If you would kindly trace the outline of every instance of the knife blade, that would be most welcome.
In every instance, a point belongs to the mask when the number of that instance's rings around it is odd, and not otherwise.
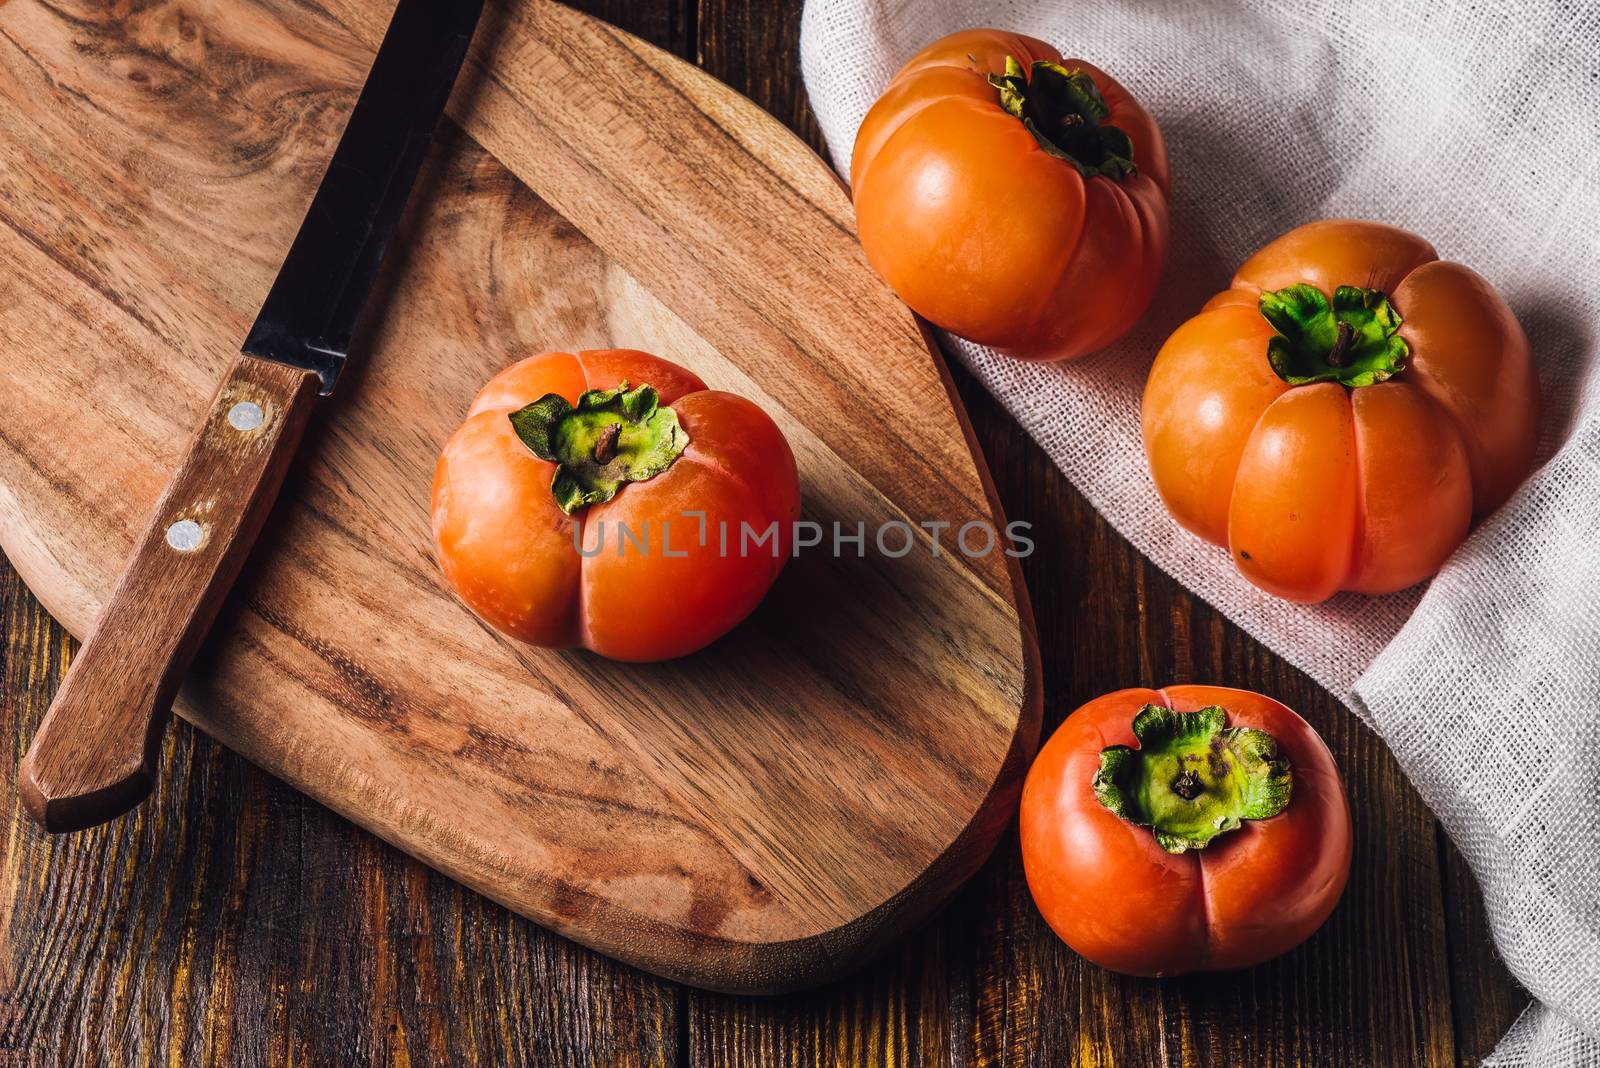
[[[298,233],[242,347],[246,353],[318,372],[322,395],[331,393],[348,355],[351,336],[406,201],[479,19],[483,0],[400,0],[356,105]]]
[[[26,812],[48,831],[78,830],[123,814],[151,792],[160,743],[176,692],[265,520],[318,396],[331,393],[350,354],[351,339],[481,15],[483,0],[400,0],[321,183],[245,342],[231,365],[19,766],[18,787]]]

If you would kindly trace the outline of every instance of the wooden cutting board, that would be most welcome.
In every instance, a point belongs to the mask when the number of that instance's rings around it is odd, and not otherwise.
[[[278,508],[185,689],[178,712],[228,746],[408,852],[517,911],[597,949],[672,978],[720,989],[767,992],[825,980],[922,918],[979,866],[1009,819],[1039,725],[1038,659],[1018,568],[999,551],[973,559],[951,549],[963,523],[1005,525],[944,368],[915,320],[874,277],[857,247],[850,204],[826,165],[767,114],[694,68],[584,15],[530,0],[491,5],[360,340],[364,354],[317,417]],[[347,116],[390,11],[359,0],[11,0],[0,20],[0,545],[47,606],[76,635],[85,633],[203,405],[268,287]],[[649,348],[764,406],[785,429],[800,461],[806,519],[831,525],[949,522],[937,555],[925,533],[909,556],[809,551],[791,563],[759,611],[729,637],[689,659],[642,667],[520,646],[490,631],[452,598],[432,560],[428,502],[433,461],[481,382],[531,351],[610,345]]]

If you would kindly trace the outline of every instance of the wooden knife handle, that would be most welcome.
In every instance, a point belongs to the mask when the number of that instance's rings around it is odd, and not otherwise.
[[[179,685],[261,528],[300,440],[318,393],[319,377],[313,372],[241,354],[230,368],[90,634],[74,660],[18,770],[19,793],[28,814],[49,832],[84,829],[127,812],[150,792],[161,738]]]

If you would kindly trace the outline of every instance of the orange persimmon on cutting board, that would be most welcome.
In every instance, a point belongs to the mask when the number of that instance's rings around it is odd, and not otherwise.
[[[1175,520],[1192,532],[1228,548],[1241,575],[1269,593],[1300,602],[1320,602],[1342,589],[1381,595],[1432,577],[1475,522],[1502,505],[1530,471],[1537,439],[1538,388],[1527,337],[1503,299],[1488,282],[1465,265],[1440,260],[1429,242],[1403,230],[1371,222],[1334,219],[1301,226],[1267,245],[1241,266],[1230,286],[1169,337],[1152,367],[1143,398],[1143,437],[1156,487]]]
[[[692,372],[648,353],[625,348],[532,354],[488,381],[441,454],[433,482],[432,511],[435,546],[445,575],[463,601],[484,620],[514,638],[545,647],[580,646],[617,660],[654,661],[686,655],[722,636],[754,610],[790,557],[801,497],[795,460],[780,428],[756,404],[729,392],[711,390]]]

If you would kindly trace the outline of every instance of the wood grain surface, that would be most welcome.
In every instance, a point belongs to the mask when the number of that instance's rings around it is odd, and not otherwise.
[[[1466,1066],[1478,1062],[1526,1001],[1490,949],[1476,887],[1380,742],[1334,701],[1152,567],[1115,536],[979,386],[956,376],[1008,513],[1034,522],[1039,549],[1025,562],[1043,651],[1047,730],[1080,701],[1115,686],[1210,680],[1265,689],[1300,709],[1325,734],[1351,788],[1357,844],[1351,886],[1328,926],[1297,952],[1246,973],[1162,982],[1116,978],[1078,960],[1046,931],[1027,898],[1013,834],[951,906],[860,973],[806,995],[752,999],[692,991],[614,963],[516,916],[400,853],[181,723],[168,734],[156,797],[133,819],[65,840],[40,835],[12,804],[0,854],[0,1064],[749,1064]],[[585,7],[710,70],[817,143],[797,77],[798,4],[662,3],[586,3]],[[7,569],[0,576],[0,716],[12,749],[0,766],[0,786],[11,799],[13,770],[76,646]],[[0,78],[26,70],[31,42],[0,34]],[[200,5],[170,23],[176,41],[199,25]],[[99,507],[125,507],[114,492]]]
[[[848,199],[822,160],[774,119],[694,67],[585,14],[533,0],[492,8],[450,110],[470,134],[444,137],[430,157],[351,377],[315,422],[292,483],[191,676],[178,712],[252,761],[470,886],[586,944],[673,978],[744,993],[790,989],[840,974],[943,901],[986,857],[1009,818],[1039,726],[1037,659],[1015,562],[992,537],[984,554],[957,552],[955,530],[1004,528],[941,365],[915,319],[874,276],[854,240]],[[0,13],[36,59],[0,95],[29,103],[4,130],[0,186],[12,193],[18,222],[0,246],[19,291],[0,317],[17,388],[0,398],[0,476],[15,506],[0,518],[0,540],[37,596],[78,634],[110,587],[105,569],[145,523],[137,498],[121,514],[93,508],[93,490],[159,484],[180,444],[169,424],[203,408],[218,361],[272,281],[282,233],[298,222],[345,113],[329,102],[316,126],[289,127],[263,150],[250,64],[276,60],[282,96],[361,84],[388,17],[385,4],[337,0],[315,13],[280,0],[216,0],[197,28],[207,53],[175,64],[165,93],[111,75],[183,7],[171,0],[85,31],[97,8],[65,3]],[[428,498],[437,453],[486,379],[531,352],[615,346],[648,348],[757,403],[782,427],[799,463],[804,518],[826,535],[814,551],[797,553],[758,612],[726,638],[691,656],[644,666],[521,645],[492,632],[459,604],[432,562]],[[911,552],[880,552],[873,532],[938,520],[951,529],[942,552],[923,530]],[[127,151],[155,156],[160,169],[116,174]],[[100,224],[70,244],[62,233],[89,216]],[[355,27],[353,40],[314,23],[319,16]],[[210,78],[203,123],[189,92]],[[190,336],[174,339],[160,324],[182,320]],[[865,539],[852,548],[831,539],[845,529]],[[54,87],[93,85],[83,100]],[[226,40],[254,18],[265,28]]]

